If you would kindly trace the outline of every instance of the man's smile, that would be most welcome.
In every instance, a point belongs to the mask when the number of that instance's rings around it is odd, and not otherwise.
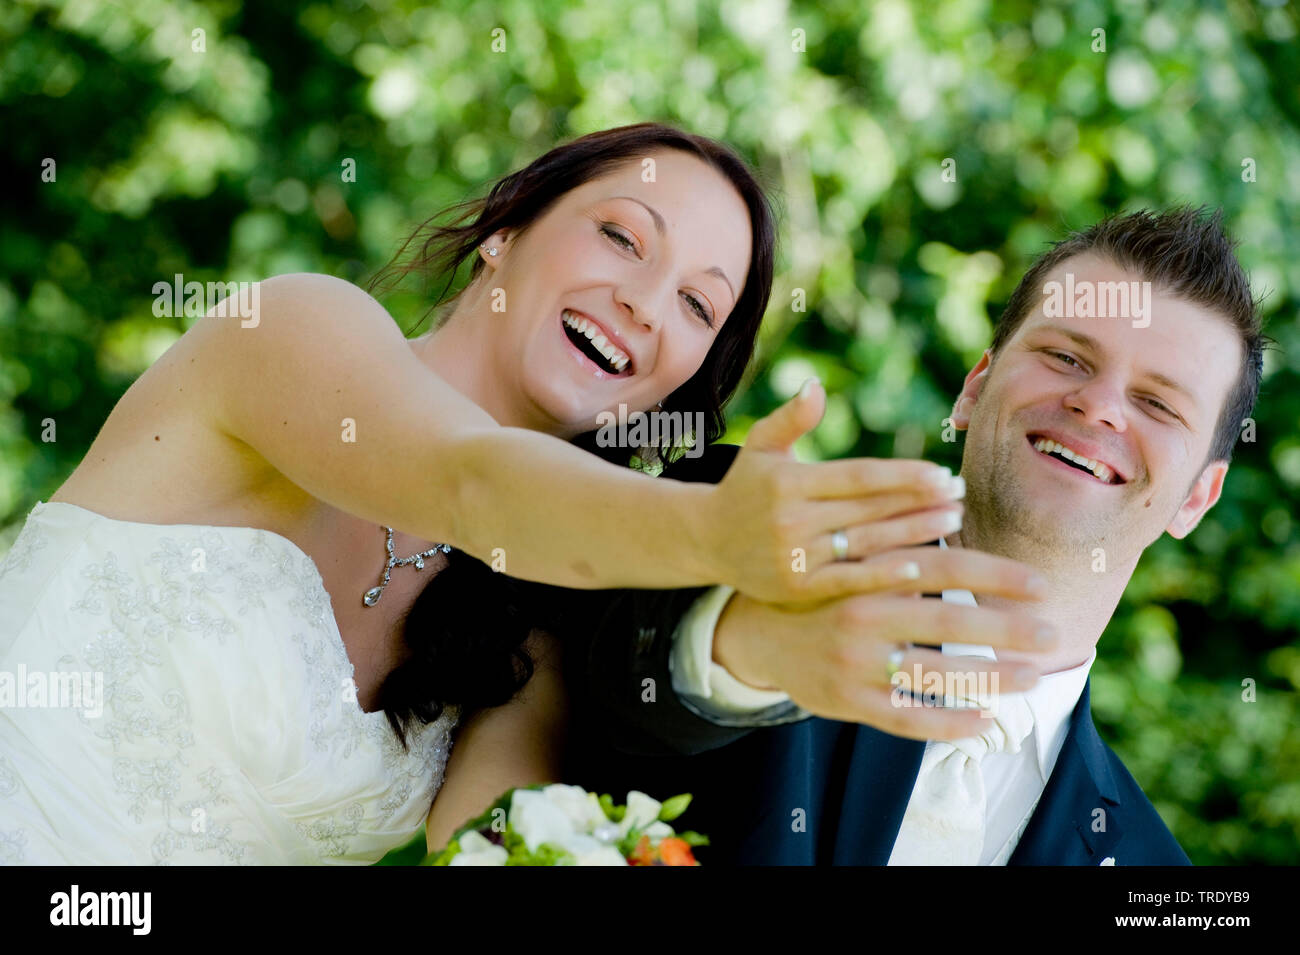
[[[1036,455],[1058,468],[1073,472],[1096,483],[1107,486],[1117,486],[1127,481],[1113,465],[1094,457],[1089,457],[1070,444],[1038,432],[1032,432],[1026,435],[1026,440]]]

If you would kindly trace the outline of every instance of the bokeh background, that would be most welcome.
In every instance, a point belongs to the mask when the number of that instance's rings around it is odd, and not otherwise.
[[[0,553],[7,549],[31,506],[52,493],[77,464],[119,396],[195,319],[153,317],[151,286],[178,273],[200,281],[247,281],[307,269],[365,282],[417,222],[473,195],[567,137],[651,118],[729,141],[763,172],[781,208],[781,262],[754,374],[730,410],[730,442],[816,372],[830,394],[826,420],[799,450],[808,458],[860,455],[924,456],[956,467],[960,444],[943,442],[941,423],[1015,281],[1045,244],[1112,211],[1188,201],[1224,207],[1277,345],[1268,355],[1254,441],[1240,443],[1223,499],[1186,543],[1163,539],[1147,552],[1101,644],[1093,673],[1094,717],[1196,864],[1295,863],[1300,857],[1300,531],[1295,512],[1300,489],[1300,135],[1300,20],[1294,3],[1082,2],[684,0],[552,3],[533,0],[344,3],[12,0],[0,6],[0,172],[7,196],[0,214]],[[429,303],[414,289],[384,300],[408,332]],[[57,421],[57,441],[41,440],[44,419]],[[42,180],[44,160],[55,160],[56,180]],[[355,160],[355,183],[343,179],[344,160]],[[1243,701],[1243,681],[1254,681],[1255,702]],[[423,854],[416,844],[392,863]]]

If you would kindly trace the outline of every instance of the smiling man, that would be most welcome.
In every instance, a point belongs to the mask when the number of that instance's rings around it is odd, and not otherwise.
[[[941,620],[939,632],[916,633],[917,596],[903,589],[800,608],[765,605],[725,589],[622,593],[593,628],[579,700],[601,716],[574,722],[601,731],[581,737],[573,758],[573,778],[618,793],[629,787],[696,794],[690,825],[712,836],[702,860],[716,864],[1188,864],[1188,859],[1118,757],[1100,739],[1091,718],[1088,677],[1098,642],[1144,549],[1164,533],[1182,539],[1219,498],[1239,431],[1259,392],[1263,344],[1256,304],[1218,216],[1181,209],[1110,218],[1058,244],[1029,268],[996,326],[993,343],[970,372],[953,407],[952,424],[967,431],[961,470],[967,486],[965,525],[935,548],[909,549],[918,561],[951,559],[975,549],[1026,562],[1048,579],[1047,595],[1034,613],[1055,623],[1061,639],[1038,650],[1015,646],[973,614],[1011,607],[1007,598],[946,589],[941,600],[982,608]],[[948,742],[925,738],[930,707],[885,705],[902,672],[976,672],[989,664],[974,657],[1024,662],[1041,676],[1028,691],[1002,694],[981,737]],[[717,482],[735,454],[715,445],[699,462],[679,462],[668,476]],[[1136,290],[1129,309],[1060,308],[1062,287],[1096,298],[1122,286]],[[635,692],[648,681],[674,688],[651,702]]]

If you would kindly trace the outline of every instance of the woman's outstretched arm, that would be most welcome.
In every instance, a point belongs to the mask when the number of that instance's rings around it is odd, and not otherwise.
[[[420,361],[386,311],[366,292],[340,278],[296,273],[261,282],[256,322],[209,314],[188,333],[196,337],[193,361],[203,363],[200,384],[212,391],[218,427],[249,446],[304,491],[356,516],[429,540],[446,542],[523,579],[582,589],[622,587],[664,588],[727,583],[763,600],[796,600],[839,595],[869,586],[857,561],[831,562],[831,531],[870,523],[875,543],[886,547],[919,542],[947,532],[952,510],[942,483],[923,483],[938,468],[925,462],[859,460],[809,464],[793,461],[781,447],[815,425],[822,410],[820,391],[797,412],[789,404],[754,426],[750,441],[719,486],[656,479],[610,464],[556,437],[521,428],[504,428]],[[881,524],[882,511],[905,515]]]

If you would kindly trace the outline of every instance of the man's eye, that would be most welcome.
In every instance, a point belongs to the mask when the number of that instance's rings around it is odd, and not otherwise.
[[[623,247],[629,250],[635,251],[635,245],[627,237],[616,231],[606,226],[602,225],[600,228],[600,232],[609,237],[617,243],[621,243]]]
[[[1173,415],[1172,410],[1162,403],[1154,399],[1146,398],[1145,401],[1157,409],[1167,414]]]
[[[1076,367],[1081,367],[1075,359],[1065,353],[1053,352],[1052,355]]]

